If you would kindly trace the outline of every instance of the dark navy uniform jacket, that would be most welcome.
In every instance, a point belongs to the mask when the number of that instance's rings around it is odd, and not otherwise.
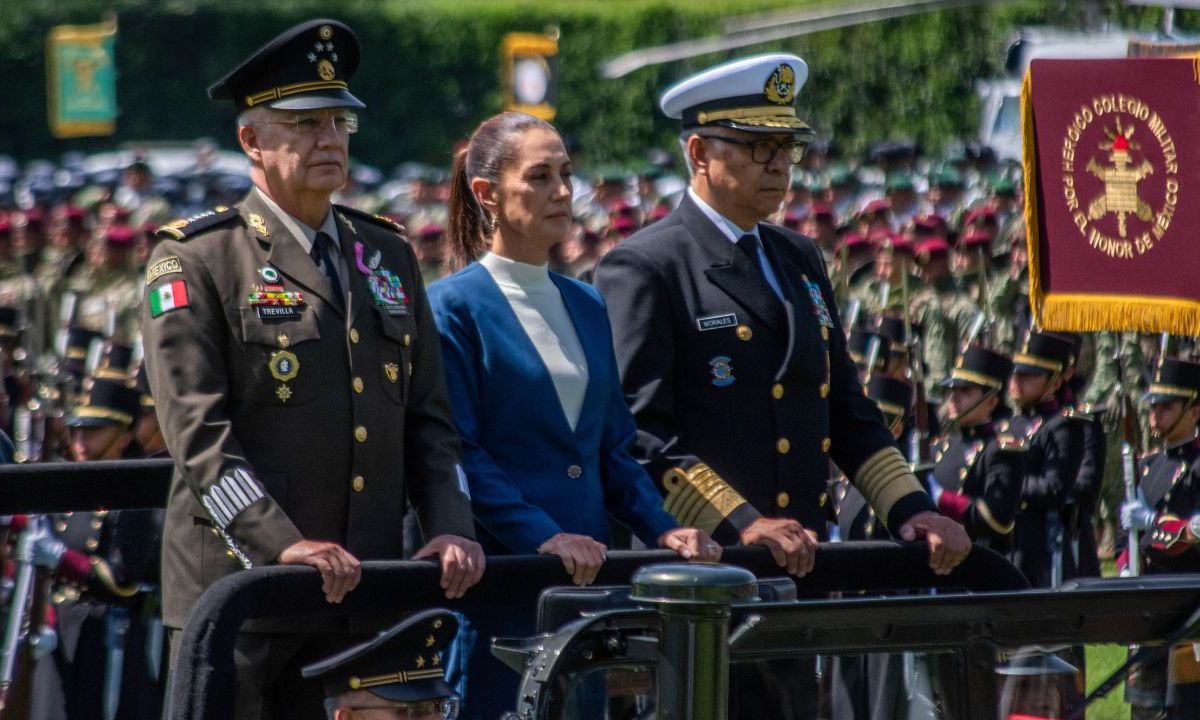
[[[1139,462],[1141,477],[1140,487],[1146,502],[1156,512],[1156,524],[1169,516],[1185,520],[1200,511],[1200,440],[1194,440],[1169,449],[1148,455]],[[1153,547],[1153,533],[1146,532],[1141,535],[1142,550],[1148,561],[1145,565],[1147,573],[1181,572],[1200,573],[1200,546],[1191,546],[1181,552],[1164,552]]]
[[[964,526],[972,540],[1000,552],[1009,550],[1025,467],[1025,445],[1011,437],[997,436],[995,427],[991,422],[981,425],[962,429],[943,439],[936,451],[937,460],[932,475],[933,480],[947,493],[958,493],[966,499],[961,517],[957,518]],[[945,502],[939,502],[939,506],[946,514]]]
[[[668,511],[680,482],[671,469],[711,468],[715,475],[694,478],[694,486],[715,510],[716,524],[676,514],[682,524],[698,524],[723,542],[736,542],[742,530],[761,515],[793,518],[824,536],[830,458],[861,488],[894,530],[918,512],[932,510],[932,503],[909,472],[874,403],[865,396],[850,358],[824,263],[811,240],[774,225],[758,224],[764,251],[780,283],[786,303],[779,300],[754,262],[722,233],[689,196],[668,217],[640,231],[607,254],[597,267],[594,281],[606,300],[625,394],[639,427],[634,452],[655,480],[665,483]]]

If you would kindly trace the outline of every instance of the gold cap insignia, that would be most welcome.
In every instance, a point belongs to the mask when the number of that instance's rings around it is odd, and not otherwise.
[[[795,71],[789,64],[780,64],[768,79],[764,87],[764,95],[768,101],[780,105],[791,104],[795,96]]]
[[[319,28],[318,32],[319,36],[322,40],[328,40],[332,38],[333,32],[332,27],[328,25],[324,25]]]
[[[325,59],[321,59],[316,66],[318,76],[323,80],[328,81],[333,80],[336,74],[332,63]]]

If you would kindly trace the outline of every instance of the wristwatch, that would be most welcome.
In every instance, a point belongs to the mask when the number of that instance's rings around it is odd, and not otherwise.
[[[1200,543],[1200,512],[1191,516],[1188,523],[1188,528],[1192,537],[1190,542],[1194,543]]]

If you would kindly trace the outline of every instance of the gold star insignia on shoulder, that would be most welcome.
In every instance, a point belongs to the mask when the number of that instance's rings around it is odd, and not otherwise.
[[[440,664],[440,655],[434,654],[432,658],[432,665],[436,667],[441,665]]]
[[[423,656],[418,655],[416,659],[416,667],[419,669],[425,666],[426,662]]]
[[[433,635],[430,635],[426,638],[425,643],[426,647],[432,647],[436,643],[435,639]]]

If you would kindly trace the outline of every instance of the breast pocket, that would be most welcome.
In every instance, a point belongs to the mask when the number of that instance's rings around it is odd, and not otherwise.
[[[298,406],[312,402],[320,391],[323,361],[320,340],[320,331],[315,313],[310,310],[303,311],[298,319],[266,321],[258,317],[256,309],[243,307],[240,311],[244,344],[243,353],[243,365],[248,376],[245,389],[247,395],[254,404],[273,406]]]
[[[382,332],[378,356],[378,371],[385,396],[397,404],[402,404],[407,401],[412,370],[412,351],[417,339],[415,324],[410,319],[393,317],[377,310]]]

